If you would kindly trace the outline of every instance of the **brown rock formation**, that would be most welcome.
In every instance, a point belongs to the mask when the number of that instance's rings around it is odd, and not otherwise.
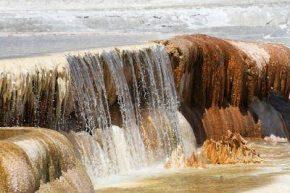
[[[242,138],[240,134],[228,131],[228,133],[226,137],[222,140],[218,141],[212,140],[214,139],[209,139],[204,142],[202,149],[202,153],[205,158],[207,158],[210,163],[215,164],[223,164],[246,163],[257,163],[261,162],[261,159],[258,153],[253,149],[247,146],[247,142]]]
[[[290,76],[290,69],[289,58],[290,50],[282,45],[270,44],[265,44],[238,42],[224,40],[204,35],[192,35],[190,36],[178,36],[172,39],[161,42],[166,46],[171,58],[174,70],[176,85],[182,95],[184,102],[200,107],[221,106],[225,104],[229,104],[237,106],[242,106],[249,103],[254,95],[261,97],[266,96],[270,90],[281,93],[287,99],[290,91],[290,81],[288,77]]]
[[[68,110],[69,106],[67,103],[69,82],[70,79],[65,59],[56,54],[53,58],[49,56],[36,57],[17,59],[6,59],[0,61],[0,66],[1,70],[0,77],[0,126],[6,126],[25,125],[29,124],[31,126],[33,125],[51,127],[55,127],[57,123],[62,117],[63,114]]]
[[[220,140],[225,136],[227,135],[228,131],[233,131],[231,132],[242,134],[240,135],[248,137],[261,138],[261,130],[260,125],[255,123],[252,116],[249,112],[243,112],[237,107],[229,106],[231,107],[223,108],[213,107],[206,109],[204,114],[202,118],[202,121],[206,135],[207,135],[208,139]]]
[[[69,188],[75,189],[75,192],[94,192],[92,184],[83,167],[76,156],[72,145],[68,140],[68,139],[59,133],[51,130],[34,128],[0,128],[0,134],[1,138],[0,145],[0,188],[1,192],[6,193],[22,192],[25,193],[38,191],[41,186],[46,186],[45,184],[59,180],[69,183]],[[82,176],[81,180],[75,179],[76,176]]]
[[[194,126],[198,142],[202,143],[206,136],[210,137],[214,134],[216,136],[222,136],[224,130],[213,124],[226,125],[226,128],[234,131],[238,130],[243,136],[252,137],[256,137],[260,135],[259,127],[255,126],[247,110],[249,105],[255,97],[262,98],[267,96],[270,91],[280,94],[286,99],[288,99],[290,90],[290,64],[289,59],[290,53],[290,49],[282,45],[275,44],[243,42],[224,40],[204,35],[190,35],[186,36],[179,36],[160,42],[165,45],[171,59],[176,85],[181,97],[183,106],[182,109],[186,116]],[[232,114],[227,117],[226,114]]]
[[[259,137],[260,131],[254,123],[248,111],[248,107],[255,97],[262,99],[268,95],[269,91],[281,94],[284,99],[288,100],[290,89],[290,64],[289,59],[290,49],[280,44],[255,43],[224,40],[204,35],[189,35],[187,36],[179,36],[160,42],[165,45],[171,59],[176,86],[180,95],[182,106],[181,110],[194,127],[197,142],[201,144],[208,137],[223,136],[218,135],[220,128],[213,125],[227,125],[225,130],[239,131],[243,136],[252,137]],[[21,125],[30,126],[39,126],[43,127],[80,130],[84,128],[85,122],[80,115],[85,107],[82,99],[75,99],[76,91],[72,87],[72,71],[74,67],[77,74],[85,74],[84,79],[87,83],[76,90],[87,93],[93,98],[97,98],[101,101],[107,100],[112,112],[112,122],[117,125],[121,124],[118,110],[115,110],[117,99],[115,80],[111,73],[115,70],[109,69],[116,64],[120,67],[114,71],[123,70],[124,77],[134,101],[136,87],[140,86],[142,81],[146,82],[150,81],[147,76],[142,80],[141,71],[150,63],[156,61],[151,52],[155,44],[150,43],[144,45],[95,50],[56,54],[46,56],[16,59],[6,59],[0,61],[1,72],[0,79],[0,126],[7,126]],[[102,80],[105,86],[94,95],[99,83],[95,83],[88,89],[90,82],[86,79],[95,75],[95,80]],[[139,88],[140,106],[146,106],[146,90]],[[99,105],[92,105],[91,110],[93,117],[99,117],[95,110]],[[99,69],[95,69],[90,62],[98,58]],[[282,114],[284,119],[288,118],[289,111],[284,109]],[[289,128],[289,120],[285,120],[285,127]],[[74,61],[68,61],[70,57]],[[82,82],[78,78],[76,82]],[[236,124],[233,120],[238,120]],[[110,57],[106,58],[107,53]]]

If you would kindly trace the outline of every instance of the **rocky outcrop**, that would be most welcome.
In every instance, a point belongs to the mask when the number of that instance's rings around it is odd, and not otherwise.
[[[202,147],[202,153],[205,158],[212,164],[224,164],[247,163],[258,163],[262,161],[258,153],[253,149],[248,146],[246,140],[243,139],[240,134],[228,131],[228,132],[224,139],[219,141],[216,141],[212,139],[209,139],[205,141]]]
[[[195,127],[198,142],[201,143],[206,137],[211,137],[213,132],[221,137],[223,133],[221,127],[208,126],[208,119],[215,120],[220,124],[227,123],[227,129],[234,131],[238,130],[235,125],[240,124],[240,133],[247,137],[254,137],[258,136],[260,132],[259,128],[254,125],[247,110],[249,106],[256,97],[260,99],[267,97],[270,91],[280,95],[288,100],[290,89],[290,63],[289,61],[290,49],[282,45],[277,44],[259,43],[244,42],[224,40],[204,35],[189,35],[185,36],[178,36],[171,39],[159,42],[165,45],[170,56],[174,74],[176,86],[180,95],[185,115]],[[231,116],[225,116],[222,114],[232,111]],[[208,118],[212,115],[217,117]],[[249,131],[253,129],[257,129],[254,131]],[[219,120],[222,118],[227,120]],[[238,119],[238,123],[234,122]]]
[[[124,93],[122,89],[128,90],[125,98],[132,98],[133,105],[144,108],[149,105],[147,100],[162,92],[157,85],[163,82],[162,70],[154,64],[159,62],[163,65],[168,65],[167,56],[162,58],[164,47],[151,43],[144,45],[82,51],[26,58],[0,60],[1,71],[0,76],[0,126],[38,126],[65,130],[69,128],[76,131],[85,129],[87,123],[82,116],[84,110],[89,110],[88,115],[96,118],[96,122],[102,120],[95,117],[107,117],[110,113],[112,117],[99,125],[107,125],[111,122],[116,125],[124,124],[120,118],[120,108],[117,103],[124,99],[115,92]],[[257,137],[262,133],[257,124],[260,117],[255,115],[252,119],[248,109],[256,97],[260,100],[267,97],[270,91],[277,95],[281,95],[287,103],[289,99],[290,85],[289,48],[278,44],[258,43],[224,40],[204,35],[189,35],[185,36],[178,36],[171,39],[157,42],[164,45],[170,57],[176,86],[181,100],[181,111],[194,128],[198,143],[201,144],[206,138],[222,136],[227,129],[234,131],[239,130],[242,135],[248,137]],[[284,123],[284,130],[289,130],[288,109],[272,101],[268,101],[275,109],[281,113]],[[121,81],[125,82],[128,86],[116,89],[116,82]],[[224,130],[213,125],[221,125],[226,126]],[[77,88],[72,82],[80,83]],[[154,49],[160,51],[158,57]],[[83,93],[87,93],[84,98],[80,98]],[[80,102],[90,100],[90,103]],[[100,103],[105,104],[101,109]],[[121,71],[122,77],[117,73]],[[238,120],[237,124],[232,120]],[[156,101],[150,105],[155,105]],[[73,76],[76,80],[72,81]]]
[[[48,56],[25,58],[9,59],[1,60],[0,63],[0,126],[13,126],[17,125],[44,126],[52,128],[55,128],[57,124],[63,117],[69,106],[67,103],[69,83],[69,74],[65,59],[66,58],[56,55],[54,57]]]
[[[248,145],[246,140],[237,132],[234,133],[228,130],[223,136],[222,140],[207,139],[204,143],[201,149],[201,152],[194,153],[190,156],[185,156],[183,152],[183,147],[179,146],[173,151],[171,155],[166,161],[163,167],[167,169],[174,168],[202,167],[206,167],[206,164],[225,164],[248,163],[260,163],[262,160],[259,154],[252,148]],[[267,137],[265,140],[270,141]]]
[[[0,60],[0,126],[23,125],[48,127],[53,129],[72,130],[76,131],[85,129],[89,132],[71,133],[67,135],[71,141],[59,133],[53,131],[34,128],[0,128],[0,192],[94,192],[91,180],[110,175],[121,174],[154,163],[170,156],[165,164],[165,168],[178,168],[198,166],[195,143],[197,135],[197,142],[201,144],[207,139],[203,147],[203,155],[212,163],[260,162],[258,154],[248,146],[241,136],[248,137],[259,137],[272,134],[279,129],[289,136],[289,130],[285,129],[289,123],[289,102],[290,82],[289,49],[281,45],[273,44],[252,43],[224,40],[204,35],[193,35],[189,36],[180,36],[161,42],[164,46],[151,43],[145,45],[57,54],[39,57]],[[280,95],[283,100],[269,99],[266,104],[260,101],[269,96],[270,91],[276,95]],[[277,121],[274,127],[267,120],[274,115]],[[272,105],[268,114],[260,106]],[[179,105],[177,97],[180,97],[180,109],[182,113],[177,112]],[[174,81],[180,96],[175,93]],[[173,70],[174,82],[172,77],[171,66]],[[193,127],[195,136],[192,132]]]
[[[25,193],[38,191],[39,192],[47,192],[48,187],[53,188],[50,190],[54,190],[53,186],[59,181],[63,182],[62,184],[63,190],[67,188],[74,189],[72,192],[94,192],[92,184],[82,165],[80,163],[75,153],[72,145],[65,136],[59,133],[51,130],[34,128],[0,128],[0,134],[1,138],[0,145],[0,192],[7,193],[21,192]]]
[[[289,81],[290,72],[289,57],[290,51],[287,47],[276,44],[268,44],[232,41],[220,39],[204,35],[190,35],[188,36],[178,36],[172,39],[160,42],[165,45],[170,56],[174,70],[175,81],[184,102],[199,107],[203,107],[207,108],[213,106],[221,106],[229,104],[236,106],[244,106],[250,103],[254,96],[263,97],[268,95],[271,90],[282,95],[287,99],[290,91],[290,79]]]
[[[117,93],[123,92],[121,89],[123,85],[117,89],[116,82],[120,85],[120,80],[128,85],[128,89],[125,94],[134,93],[133,99],[135,103],[141,103],[137,99],[136,92],[142,101],[142,106],[146,105],[145,98],[145,87],[152,75],[149,79],[147,72],[159,70],[153,68],[153,63],[164,63],[164,61],[159,61],[155,54],[162,51],[165,53],[163,47],[154,43],[147,43],[147,44],[114,48],[98,49],[93,49],[84,51],[70,52],[23,58],[11,59],[0,59],[0,110],[0,126],[38,126],[48,128],[67,130],[69,128],[76,131],[81,130],[86,127],[85,121],[81,119],[84,110],[89,109],[94,117],[100,116],[96,109],[100,109],[101,103],[107,103],[101,111],[107,111],[110,105],[111,114],[115,114],[119,115],[115,107],[119,108],[118,100],[123,100]],[[116,116],[112,115],[114,124],[120,124],[120,120]],[[85,98],[80,96],[85,93]],[[143,80],[144,85],[140,85]]]
[[[219,140],[226,136],[229,130],[235,133],[239,133],[243,136],[248,136],[254,138],[261,138],[261,129],[260,124],[256,123],[255,122],[250,112],[243,112],[237,107],[230,106],[230,107],[223,108],[213,107],[206,109],[202,119],[203,126],[208,139]]]

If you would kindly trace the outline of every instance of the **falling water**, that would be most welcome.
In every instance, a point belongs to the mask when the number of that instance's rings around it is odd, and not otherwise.
[[[83,164],[91,180],[96,184],[108,177],[114,175],[125,174],[151,165],[163,163],[177,147],[181,147],[188,157],[194,150],[195,139],[191,128],[178,111],[178,101],[171,70],[170,60],[164,46],[152,43],[138,46],[132,46],[76,52],[56,54],[46,56],[26,58],[1,60],[0,65],[1,69],[0,94],[0,108],[7,110],[0,114],[0,122],[1,126],[10,125],[39,126],[48,128],[70,130],[75,131],[68,134],[69,138],[74,145]]]
[[[176,137],[179,136],[177,127],[178,127],[176,120],[177,120],[176,114],[178,105],[176,93],[174,86],[169,58],[167,54],[162,46],[152,46],[152,47],[135,50],[126,52],[131,62],[135,62],[135,65],[139,66],[141,79],[140,88],[142,94],[145,101],[144,102],[151,118],[152,118],[153,123],[159,127],[161,127],[157,129],[157,142],[158,148],[157,155],[163,157],[172,151],[172,149],[177,141]],[[174,131],[174,135],[172,135],[172,131]]]
[[[117,49],[110,49],[93,51],[77,55],[69,55],[67,58],[69,63],[75,95],[75,108],[81,117],[81,121],[88,132],[76,133],[71,133],[71,138],[73,138],[79,150],[83,162],[91,178],[97,182],[100,178],[116,174],[122,174],[165,160],[178,145],[184,146],[185,145],[192,146],[193,140],[189,137],[192,142],[186,144],[182,140],[183,134],[189,131],[193,132],[187,129],[180,129],[178,122],[180,116],[178,114],[178,102],[172,75],[170,60],[163,46],[155,44],[147,44],[135,47],[124,47]],[[111,110],[109,102],[108,87],[106,83],[108,79],[111,79],[117,98],[117,102],[122,120],[122,128],[112,124]],[[148,144],[156,144],[149,147]]]

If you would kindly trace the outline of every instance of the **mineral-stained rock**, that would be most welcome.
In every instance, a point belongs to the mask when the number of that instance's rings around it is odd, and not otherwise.
[[[257,138],[261,138],[261,128],[259,124],[255,122],[252,116],[248,111],[244,112],[237,107],[229,106],[231,107],[223,108],[213,107],[206,109],[203,115],[202,120],[204,128],[206,134],[208,139],[221,140],[225,136],[227,136],[228,131],[235,132],[233,133],[238,133],[245,137]]]
[[[116,85],[120,85],[115,80],[117,76],[111,76],[118,71],[123,70],[124,79],[132,96],[132,101],[141,107],[146,106],[146,90],[144,85],[151,81],[147,72],[151,65],[160,60],[153,54],[156,44],[150,43],[144,45],[92,50],[55,54],[35,57],[0,60],[0,126],[12,126],[16,125],[35,126],[63,129],[71,128],[78,130],[85,128],[86,121],[82,118],[85,101],[97,101],[94,105],[90,105],[90,113],[96,118],[100,114],[106,114],[107,109],[111,110],[113,124],[121,125],[118,112],[114,108],[117,102]],[[289,59],[290,49],[280,44],[258,43],[224,40],[201,34],[197,35],[177,36],[171,39],[158,42],[165,46],[171,60],[176,87],[179,92],[181,103],[187,113],[183,112],[194,128],[198,143],[202,143],[206,137],[222,136],[225,130],[239,131],[243,136],[252,137],[257,137],[260,130],[254,124],[248,111],[249,106],[255,98],[262,99],[268,95],[269,91],[280,95],[286,100],[285,105],[289,101],[290,83],[290,64]],[[283,120],[289,132],[289,110],[283,106],[275,103],[274,107],[282,114]],[[101,113],[97,113],[99,101],[107,101],[110,108],[105,105]],[[79,76],[75,82],[81,83],[77,90],[72,85],[73,72]],[[77,97],[76,90],[82,93],[90,93],[88,99],[83,100]],[[226,125],[224,130],[210,123],[214,121],[220,125]],[[95,77],[94,84],[91,83],[89,77]],[[136,93],[139,88],[139,101]],[[112,69],[117,65],[119,69]],[[232,115],[225,116],[228,112]],[[101,89],[98,84],[102,84]],[[87,89],[90,84],[91,88]],[[106,122],[110,122],[109,118]]]
[[[23,193],[31,193],[36,191],[45,184],[50,183],[58,179],[62,179],[70,184],[66,187],[73,188],[77,192],[94,192],[92,184],[83,167],[76,156],[72,145],[66,137],[55,131],[45,129],[33,128],[0,128],[0,134],[1,138],[0,145],[0,190],[4,193],[12,193],[16,192]],[[86,185],[85,189],[81,188],[82,184]],[[81,179],[77,179],[76,176],[81,176]]]
[[[195,129],[197,140],[200,144],[204,139],[206,134],[209,138],[214,133],[223,136],[223,129],[220,127],[208,126],[208,119],[227,124],[227,128],[233,131],[238,129],[242,135],[249,136],[257,136],[260,130],[251,131],[254,127],[250,115],[247,111],[250,103],[257,97],[261,99],[268,96],[269,92],[272,91],[288,100],[290,89],[290,49],[282,45],[278,44],[244,42],[224,40],[204,35],[196,34],[198,35],[191,35],[177,36],[168,40],[160,42],[165,45],[170,57],[173,68],[174,78],[184,109],[187,113],[186,117],[190,117],[191,121]],[[226,113],[230,113],[236,111],[229,117],[222,114]],[[236,107],[240,109],[240,113],[232,108],[230,106]],[[237,120],[239,125],[235,125]],[[230,107],[229,109],[225,110],[226,107]]]
[[[290,67],[289,58],[290,50],[285,46],[274,44],[250,43],[224,40],[204,35],[188,35],[186,36],[178,36],[165,41],[161,41],[166,47],[172,62],[174,70],[174,75],[177,87],[182,95],[183,101],[192,105],[202,107],[209,107],[215,105],[221,106],[226,103],[237,106],[244,106],[256,96],[262,97],[267,95],[270,90],[274,89],[275,92],[280,93],[287,99],[290,91],[290,83],[289,79],[290,73]]]
[[[66,59],[56,54],[54,57],[47,56],[16,59],[6,59],[0,61],[0,125],[3,126],[24,125],[28,123],[31,125],[54,127],[58,121],[62,118],[62,114],[69,109],[68,100],[69,92],[69,76]]]
[[[205,158],[207,158],[210,163],[215,164],[223,164],[246,163],[258,163],[262,161],[258,153],[247,145],[247,140],[243,139],[241,135],[237,133],[233,133],[229,131],[226,137],[222,140],[218,141],[212,140],[214,139],[209,139],[204,142],[202,149],[202,153]]]

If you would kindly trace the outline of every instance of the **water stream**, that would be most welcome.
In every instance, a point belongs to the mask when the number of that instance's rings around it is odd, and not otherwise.
[[[115,175],[126,174],[164,161],[178,145],[187,147],[183,149],[187,156],[191,155],[195,149],[195,139],[191,128],[178,111],[178,101],[171,70],[170,59],[163,46],[155,44],[146,44],[141,46],[131,47],[124,47],[117,49],[108,49],[76,55],[70,55],[67,57],[69,65],[75,97],[75,108],[78,113],[80,120],[86,129],[87,133],[71,133],[71,136],[75,141],[81,156],[81,158],[93,182],[97,184],[105,177]],[[121,118],[121,124],[117,126],[112,123],[113,116],[111,107],[109,103],[115,94],[117,99],[112,106],[118,106],[117,110]],[[110,81],[110,86],[105,84]]]

